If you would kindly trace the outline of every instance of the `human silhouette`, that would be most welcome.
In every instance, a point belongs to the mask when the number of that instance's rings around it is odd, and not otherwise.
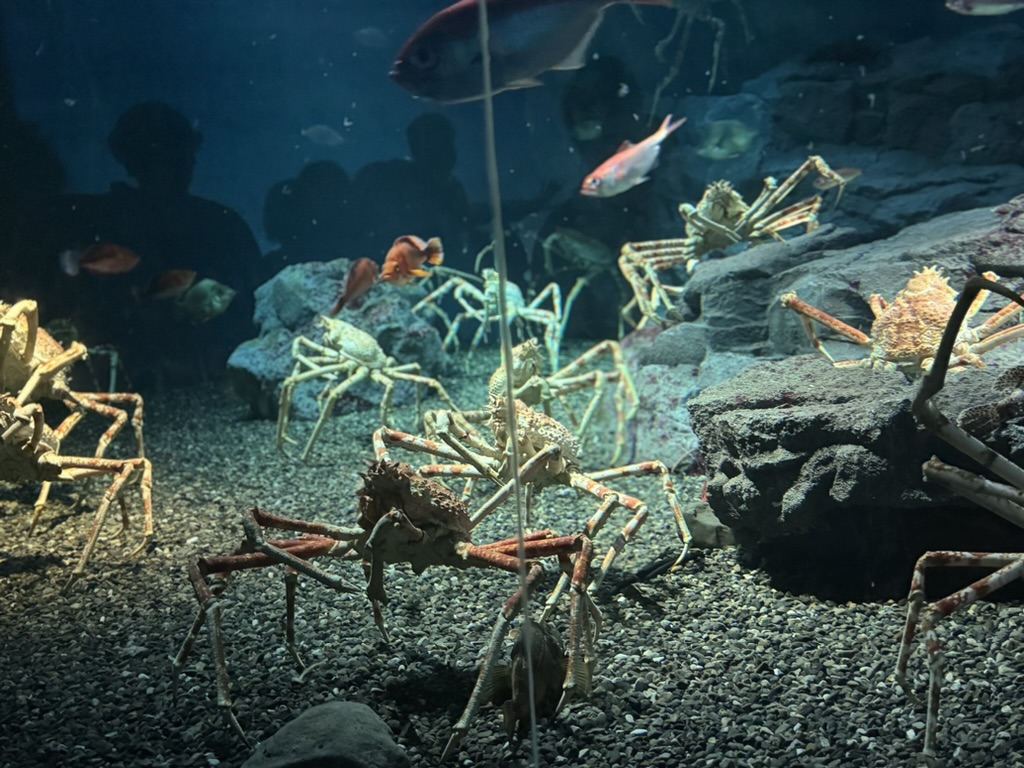
[[[153,101],[132,106],[119,117],[108,137],[108,148],[135,183],[115,180],[106,194],[67,194],[57,199],[41,225],[48,227],[53,259],[46,264],[51,271],[51,292],[58,295],[57,306],[71,316],[87,344],[107,344],[117,347],[135,384],[143,388],[149,383],[185,383],[223,374],[226,358],[235,345],[251,335],[252,292],[264,275],[261,254],[253,233],[242,217],[229,207],[189,193],[202,136],[182,114],[169,105]],[[224,314],[201,322],[173,301],[153,297],[153,287],[166,272],[194,270],[197,280],[211,279],[238,291]],[[138,267],[122,274],[93,274],[83,271],[71,277],[58,271],[56,254],[71,249],[86,249],[95,244],[114,244],[139,256]]]
[[[441,113],[429,112],[417,117],[407,126],[406,134],[411,158],[373,162],[359,170],[354,178],[352,192],[354,226],[351,257],[383,255],[396,237],[406,234],[442,237],[447,265],[471,271],[476,253],[493,238],[490,229],[491,212],[488,204],[471,202],[462,183],[454,174],[456,162],[456,133],[453,123]],[[544,207],[554,195],[559,186],[548,181],[534,198],[503,202],[503,212],[506,223],[510,223]]]
[[[307,163],[296,177],[276,182],[264,197],[263,224],[265,235],[279,246],[264,256],[268,270],[275,272],[289,264],[317,261],[326,261],[342,257],[350,257],[347,239],[352,229],[352,220],[350,212],[351,182],[346,171],[333,161],[323,160]]]

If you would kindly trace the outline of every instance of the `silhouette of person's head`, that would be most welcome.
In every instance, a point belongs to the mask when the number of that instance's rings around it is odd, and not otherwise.
[[[455,130],[453,123],[441,113],[424,113],[413,120],[406,129],[407,139],[413,160],[418,164],[445,175],[450,174],[455,167],[456,157]]]
[[[203,137],[180,112],[162,102],[147,102],[132,106],[121,114],[108,137],[108,145],[114,157],[137,182],[141,189],[168,197],[185,196],[191,183],[196,156]]]
[[[351,182],[345,170],[332,160],[313,161],[303,167],[295,178],[279,181],[270,188],[264,202],[263,225],[268,238],[285,246],[291,258],[324,260],[335,257],[348,227],[347,207]]]

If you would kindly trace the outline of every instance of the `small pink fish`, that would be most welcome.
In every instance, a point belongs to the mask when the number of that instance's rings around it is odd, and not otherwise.
[[[674,131],[686,121],[685,117],[673,123],[672,115],[668,115],[655,133],[637,144],[625,141],[614,155],[603,163],[584,179],[580,191],[583,196],[604,197],[613,197],[649,179],[647,175],[657,162],[662,142]]]
[[[97,243],[83,250],[65,250],[58,255],[59,264],[63,272],[70,276],[74,276],[83,271],[98,275],[121,274],[132,270],[140,263],[140,258],[131,250],[123,246],[111,243]]]

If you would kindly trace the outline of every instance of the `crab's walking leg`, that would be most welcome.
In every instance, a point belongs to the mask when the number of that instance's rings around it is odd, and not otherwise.
[[[927,713],[923,752],[927,756],[934,757],[936,753],[937,719],[943,675],[944,658],[937,631],[939,621],[957,610],[970,605],[1009,583],[1024,578],[1024,553],[988,553],[945,551],[926,552],[916,563],[908,603],[908,615],[902,636],[895,677],[910,699],[919,705],[921,700],[913,691],[907,678],[907,668],[918,618],[928,655],[929,678],[927,700]],[[999,569],[921,610],[924,600],[925,569],[936,566],[990,567]]]
[[[486,686],[490,679],[498,661],[501,644],[509,630],[511,622],[521,610],[523,591],[521,587],[512,597],[508,599],[497,617],[477,679],[476,683],[465,708],[460,718],[455,725],[441,757],[441,762],[445,761],[454,751],[466,733],[480,706]],[[527,589],[532,589],[544,576],[543,568],[536,562],[530,568],[526,578]]]

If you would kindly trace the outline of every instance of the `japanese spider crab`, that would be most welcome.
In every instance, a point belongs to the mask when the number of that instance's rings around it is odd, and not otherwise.
[[[993,553],[956,551],[928,551],[915,564],[908,599],[907,615],[901,639],[895,677],[912,702],[927,709],[923,754],[930,760],[936,756],[937,721],[944,664],[942,648],[937,629],[940,621],[960,608],[966,607],[1011,582],[1024,578],[1024,552]],[[957,364],[964,320],[974,312],[981,296],[990,291],[998,293],[1024,307],[1024,298],[988,278],[975,277],[968,280],[949,316],[930,369],[924,374],[912,405],[912,412],[919,423],[958,450],[1009,484],[994,481],[944,462],[933,456],[923,466],[924,480],[938,483],[1019,526],[1024,527],[1024,470],[952,422],[934,405],[933,398],[943,387],[947,371]],[[971,566],[997,569],[992,573],[946,597],[925,605],[925,573],[930,567]],[[913,690],[907,671],[916,633],[922,635],[928,656],[928,682],[926,702]]]
[[[568,364],[547,376],[543,375],[544,361],[537,339],[528,339],[512,349],[513,390],[516,398],[533,408],[540,407],[550,416],[552,400],[557,400],[567,412],[578,440],[583,440],[608,385],[614,385],[614,402],[616,414],[616,426],[614,450],[610,461],[616,464],[626,447],[626,432],[629,421],[634,418],[640,402],[635,387],[618,342],[611,340],[602,341],[584,352]],[[488,391],[490,397],[504,397],[506,392],[506,372],[503,363],[494,372],[489,382]],[[589,391],[590,397],[581,415],[577,415],[567,398],[571,393]],[[595,369],[594,365],[602,358],[610,358],[613,367],[610,371]]]
[[[587,592],[593,545],[586,535],[558,536],[547,530],[526,534],[523,559],[517,556],[519,541],[515,538],[479,545],[472,544],[471,532],[479,520],[513,493],[516,487],[510,481],[472,517],[465,503],[436,481],[419,476],[409,465],[392,461],[383,450],[362,476],[364,485],[359,493],[357,525],[345,527],[280,517],[255,508],[242,516],[246,539],[238,550],[228,555],[201,558],[188,571],[200,607],[191,628],[172,664],[177,679],[204,624],[209,620],[219,706],[232,729],[248,744],[247,736],[234,714],[230,694],[219,598],[227,587],[228,577],[236,571],[280,565],[286,565],[286,642],[291,655],[302,669],[295,643],[295,588],[299,572],[338,592],[356,593],[361,590],[311,561],[320,557],[361,561],[367,582],[365,589],[377,626],[388,643],[382,608],[389,601],[384,586],[384,569],[386,564],[409,563],[417,574],[432,566],[497,569],[513,573],[526,572],[526,585],[531,592],[545,574],[539,559],[553,556],[572,585],[568,653],[559,708],[577,695],[589,694],[595,642],[600,626],[600,613]],[[523,596],[521,587],[503,606],[492,632],[476,685],[441,758],[448,756],[467,732],[484,697],[511,622],[520,611]],[[557,448],[523,467],[523,477],[542,470],[544,460],[556,458]],[[297,538],[267,538],[267,529],[299,533]]]
[[[839,187],[849,180],[832,170],[823,158],[815,155],[810,157],[780,184],[772,177],[765,178],[762,191],[752,204],[747,204],[728,181],[720,181],[710,184],[696,207],[685,202],[678,208],[685,222],[687,237],[627,243],[622,247],[619,259],[620,270],[632,288],[634,296],[622,309],[622,318],[633,327],[641,327],[649,320],[664,325],[661,309],[671,316],[674,312],[675,297],[681,294],[683,287],[664,285],[659,276],[660,272],[682,265],[691,273],[704,254],[743,242],[755,243],[766,238],[782,239],[778,232],[804,224],[808,233],[818,229],[817,215],[823,200],[819,194],[777,211],[773,210],[813,171]],[[633,312],[639,312],[640,318],[634,321]]]
[[[499,277],[497,271],[487,268],[483,269],[480,278],[470,274],[437,267],[433,272],[449,276],[411,309],[414,314],[425,312],[441,319],[447,330],[442,345],[444,349],[458,345],[458,333],[463,322],[473,319],[478,325],[469,346],[470,354],[485,339],[490,326],[500,322],[499,301]],[[560,348],[572,306],[586,282],[582,277],[574,285],[564,302],[560,286],[555,282],[545,285],[536,296],[527,301],[520,287],[510,281],[506,283],[506,306],[509,323],[516,325],[522,336],[525,324],[531,323],[543,329],[543,337],[552,370],[558,370]],[[449,292],[462,309],[452,318],[437,304]],[[474,281],[482,281],[482,287],[478,287]]]
[[[390,422],[392,401],[396,381],[407,381],[432,388],[441,400],[452,408],[457,408],[438,379],[421,375],[419,363],[397,364],[395,359],[385,354],[373,336],[342,320],[320,316],[316,324],[325,330],[320,344],[300,335],[292,341],[292,357],[296,360],[292,373],[283,383],[279,402],[276,445],[283,452],[286,443],[293,442],[287,433],[295,390],[299,384],[316,379],[325,379],[325,384],[319,396],[319,415],[301,454],[301,461],[307,461],[318,437],[337,400],[353,386],[368,379],[382,386],[384,390],[380,404],[380,417],[382,425]]]
[[[669,33],[656,44],[654,53],[658,60],[664,63],[670,63],[667,55],[669,48],[675,40],[676,49],[668,71],[656,88],[653,95],[651,112],[653,117],[662,93],[676,78],[682,66],[694,22],[699,21],[712,27],[715,33],[712,50],[712,59],[709,71],[708,94],[712,91],[716,83],[721,50],[725,37],[727,26],[724,20],[713,13],[712,5],[719,0],[674,0],[676,15]],[[746,43],[749,45],[754,39],[740,0],[730,0],[741,23]]]
[[[23,300],[11,305],[0,302],[0,474],[0,480],[15,482],[42,481],[42,487],[34,507],[30,530],[34,529],[44,509],[52,482],[69,482],[105,474],[114,476],[96,511],[92,528],[80,559],[64,589],[68,589],[84,572],[111,503],[116,498],[122,511],[122,532],[128,528],[127,506],[122,494],[126,482],[139,470],[144,517],[143,541],[128,555],[133,557],[145,549],[153,534],[151,501],[152,471],[150,462],[144,458],[143,433],[143,399],[136,393],[93,393],[72,391],[68,379],[69,368],[77,361],[85,358],[87,350],[80,342],[72,342],[67,350],[39,327],[37,303],[31,300]],[[111,419],[112,423],[100,437],[93,457],[60,456],[61,443],[82,419],[88,410]],[[134,406],[131,422],[135,432],[138,456],[130,459],[105,459],[104,455],[109,445],[128,421],[128,413],[112,404],[128,403]],[[38,401],[45,398],[62,401],[71,412],[55,430],[45,425],[43,408]]]
[[[383,427],[373,435],[377,456],[387,455],[388,446],[400,446],[412,452],[425,453],[451,463],[431,464],[418,467],[417,472],[425,477],[488,478],[501,487],[513,480],[510,464],[511,440],[516,439],[519,455],[525,460],[522,480],[531,496],[549,486],[570,487],[597,500],[600,506],[583,528],[585,535],[592,540],[619,506],[633,515],[608,550],[590,583],[592,591],[600,585],[614,561],[648,518],[648,502],[605,486],[604,481],[627,477],[653,474],[660,477],[663,493],[672,515],[681,546],[680,554],[665,570],[674,569],[686,559],[692,537],[681,510],[668,468],[661,461],[647,461],[585,473],[579,469],[579,441],[566,427],[554,419],[529,407],[519,399],[515,401],[516,436],[509,434],[509,415],[505,397],[492,397],[486,411],[466,414],[432,411],[430,422],[436,438],[426,438]],[[485,414],[492,441],[487,440],[468,424],[465,417],[476,413]],[[563,577],[546,604],[544,618],[549,617],[559,597],[569,583],[568,577]],[[541,467],[527,476],[525,467],[541,461]],[[485,506],[473,520],[474,524],[492,508]]]
[[[946,327],[956,305],[956,294],[938,267],[927,267],[913,275],[891,304],[878,294],[870,295],[869,304],[875,317],[869,336],[838,319],[804,302],[791,292],[780,297],[782,305],[798,313],[815,348],[837,367],[863,367],[899,369],[911,376],[926,372],[931,365]],[[1021,309],[1011,303],[974,328],[958,326],[949,366],[953,368],[968,366],[984,367],[981,356],[993,348],[1024,336],[1024,325],[1019,324],[1000,330]],[[867,358],[837,362],[825,349],[814,330],[815,321],[857,344],[872,348]],[[964,317],[970,318],[979,311],[990,292],[983,289],[975,292]],[[992,285],[998,278],[994,273],[986,272],[983,277]]]

